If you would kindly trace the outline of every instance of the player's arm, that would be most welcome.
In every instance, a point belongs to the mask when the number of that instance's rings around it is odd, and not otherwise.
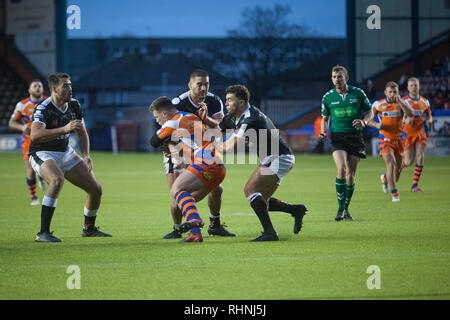
[[[235,148],[235,147],[238,143],[239,139],[243,139],[233,133],[229,136],[223,136],[227,139],[225,140],[218,139],[214,140],[214,145],[215,149],[222,153],[230,153],[234,152]]]
[[[240,142],[245,142],[245,133],[247,129],[255,126],[254,119],[249,118],[244,119],[244,123],[240,124],[240,126],[234,130],[234,132],[230,135],[225,134],[223,137],[224,140],[220,139],[216,139],[214,142],[216,149],[223,153],[230,153],[234,152],[236,145]]]
[[[406,101],[399,96],[401,95],[398,95],[393,98],[394,102],[399,104],[399,105],[403,111],[408,117],[412,117],[414,116],[414,112],[412,107]]]
[[[426,102],[427,108],[425,112],[426,124],[430,130],[432,128],[433,120],[433,118],[429,102],[427,99]]]
[[[373,121],[374,115],[372,110],[370,110],[362,114],[362,119],[357,119],[353,120],[352,124],[355,128],[359,129],[360,128],[364,128],[368,126],[373,127],[377,127],[377,122]]]
[[[31,126],[31,131],[30,133],[31,141],[36,142],[45,142],[53,140],[59,136],[67,134],[75,130],[79,130],[83,125],[82,120],[73,120],[63,127],[56,128],[52,129],[46,129],[46,124],[38,121],[34,121]]]
[[[369,121],[367,125],[371,127],[373,127],[379,130],[381,130],[383,127],[383,123],[381,119],[379,120],[381,121],[377,122],[373,120]],[[379,111],[378,108],[380,104],[379,102],[374,102],[372,109],[373,115],[374,117],[378,115]]]
[[[171,127],[167,126],[168,121],[154,134],[150,140],[150,145],[151,143],[152,147],[157,148],[161,146],[170,142],[171,142],[172,134],[175,132],[176,128]],[[177,141],[173,141],[174,144]]]
[[[10,128],[14,129],[15,130],[23,132],[25,134],[29,134],[30,132],[30,127],[26,124],[22,123],[20,120],[22,117],[21,108],[21,104],[19,101],[15,107],[13,114],[12,114],[8,124]]]
[[[30,132],[30,127],[26,124],[24,124],[17,120],[12,117],[11,117],[8,124],[9,124],[9,127],[15,130],[23,132],[25,134],[29,134]]]
[[[321,141],[325,141],[328,135],[328,132],[330,120],[331,111],[329,108],[328,103],[326,99],[326,95],[325,95],[322,100],[321,111],[322,120],[321,121],[321,131],[319,135],[318,134],[318,139]]]
[[[77,136],[78,144],[79,149],[85,163],[90,171],[92,170],[93,164],[92,160],[90,157],[90,143],[89,136],[87,132],[86,128],[83,122],[82,123],[81,128],[75,130]]]
[[[318,137],[320,138],[318,139],[322,141],[326,140],[328,134],[328,130],[329,126],[330,116],[326,115],[328,116],[322,116],[321,125],[321,131]]]
[[[223,118],[223,113],[217,113],[212,116],[214,117],[210,117],[206,114],[208,114],[208,110],[207,105],[203,102],[201,103],[200,104],[200,108],[198,111],[198,115],[207,126],[211,128],[216,128],[222,120]]]

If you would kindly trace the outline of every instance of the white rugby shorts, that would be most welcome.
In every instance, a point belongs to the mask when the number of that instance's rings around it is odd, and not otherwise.
[[[43,163],[48,160],[54,160],[57,164],[60,169],[64,172],[71,170],[77,164],[82,161],[82,158],[76,153],[72,147],[68,146],[65,152],[49,151],[38,151],[34,153],[30,154],[29,162],[36,173],[40,175],[40,168]]]
[[[275,174],[279,177],[278,185],[282,183],[283,178],[288,174],[293,167],[295,163],[295,156],[290,154],[283,154],[278,156],[272,155],[267,156],[259,162],[268,169],[266,174],[264,169],[262,173],[263,174],[271,175]]]

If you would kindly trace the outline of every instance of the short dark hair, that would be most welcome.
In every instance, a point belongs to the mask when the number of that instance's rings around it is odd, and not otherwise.
[[[390,81],[386,83],[385,88],[385,89],[390,88],[396,88],[398,89],[399,87],[397,83],[393,81]]]
[[[151,112],[156,111],[158,112],[165,109],[170,109],[175,108],[170,98],[166,96],[161,96],[153,101],[150,106],[149,108]]]
[[[59,85],[61,79],[70,79],[70,75],[65,73],[58,72],[51,74],[48,78],[48,84],[51,90],[52,90],[53,86],[55,86]]]
[[[35,78],[37,79],[33,79],[29,84],[29,86],[30,88],[32,84],[38,82],[42,84],[44,83],[39,79]]]
[[[209,77],[208,71],[207,73],[205,70],[201,69],[197,69],[193,71],[192,71],[190,75],[190,79],[192,79],[196,77]]]
[[[237,97],[244,101],[249,102],[250,98],[250,93],[246,86],[237,84],[239,85],[232,85],[227,88],[225,92],[225,94],[233,94]]]

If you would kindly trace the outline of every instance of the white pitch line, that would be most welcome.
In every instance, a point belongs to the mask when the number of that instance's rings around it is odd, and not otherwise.
[[[223,258],[217,259],[195,260],[179,260],[157,261],[135,262],[104,263],[92,264],[76,264],[75,262],[65,265],[42,265],[20,266],[14,266],[0,267],[0,270],[34,269],[43,268],[66,268],[70,265],[77,265],[80,267],[119,267],[139,265],[150,265],[173,264],[211,263],[249,262],[250,261],[298,261],[319,259],[317,260],[326,259],[346,259],[369,258],[388,258],[407,257],[430,256],[443,256],[450,255],[450,252],[428,252],[430,253],[396,254],[384,254],[362,255],[323,256],[314,256],[292,257],[266,257],[244,258]]]
[[[101,172],[96,172],[96,176],[100,177],[101,176],[160,176],[160,173],[153,173],[145,170],[139,171],[127,171],[122,171],[107,172],[99,171]],[[302,168],[302,169],[294,167],[293,171],[301,173],[328,172],[334,172],[337,170],[333,167],[319,168]],[[384,172],[385,168],[383,166],[379,168],[358,168],[358,172]],[[23,173],[3,173],[5,174],[0,174],[0,178],[19,178],[23,177]],[[427,167],[427,171],[450,171],[450,166],[440,166],[438,167]],[[245,164],[248,165],[253,165],[251,164]]]
[[[112,216],[102,215],[101,218],[104,221],[112,220],[131,219],[151,219],[155,217],[166,217],[166,214],[147,214],[149,215],[135,216],[131,217],[127,216]],[[390,210],[400,213],[405,212],[405,213],[414,212],[446,212],[450,211],[450,208],[438,208],[416,209],[397,209],[391,208]],[[33,222],[40,221],[40,218],[20,219],[14,219],[10,218],[2,219],[0,217],[0,221],[5,223],[10,222]],[[54,217],[51,221],[70,221],[79,220],[83,217],[81,213],[80,216],[74,217]],[[238,212],[234,213],[221,213],[221,217],[234,216],[255,216],[255,214],[250,212],[245,213]],[[319,210],[317,211],[308,211],[307,215],[330,214],[330,210]],[[380,210],[364,210],[360,213],[367,214],[371,214],[380,213]],[[278,212],[270,212],[270,215],[286,215],[286,213]]]

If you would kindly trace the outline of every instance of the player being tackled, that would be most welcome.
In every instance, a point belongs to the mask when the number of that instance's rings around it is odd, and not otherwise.
[[[226,171],[220,153],[216,151],[213,145],[210,141],[204,140],[204,132],[206,128],[203,122],[194,114],[177,110],[168,97],[160,97],[152,102],[150,109],[161,128],[152,138],[150,142],[153,147],[158,147],[166,143],[173,149],[175,144],[182,147],[184,154],[189,155],[190,161],[190,165],[184,170],[180,174],[173,183],[170,193],[178,205],[186,222],[180,225],[178,229],[179,234],[190,231],[189,235],[182,241],[187,242],[203,242],[201,228],[205,225],[199,214],[196,203],[201,200],[218,187],[225,177]],[[200,112],[206,112],[206,106],[202,106]]]

